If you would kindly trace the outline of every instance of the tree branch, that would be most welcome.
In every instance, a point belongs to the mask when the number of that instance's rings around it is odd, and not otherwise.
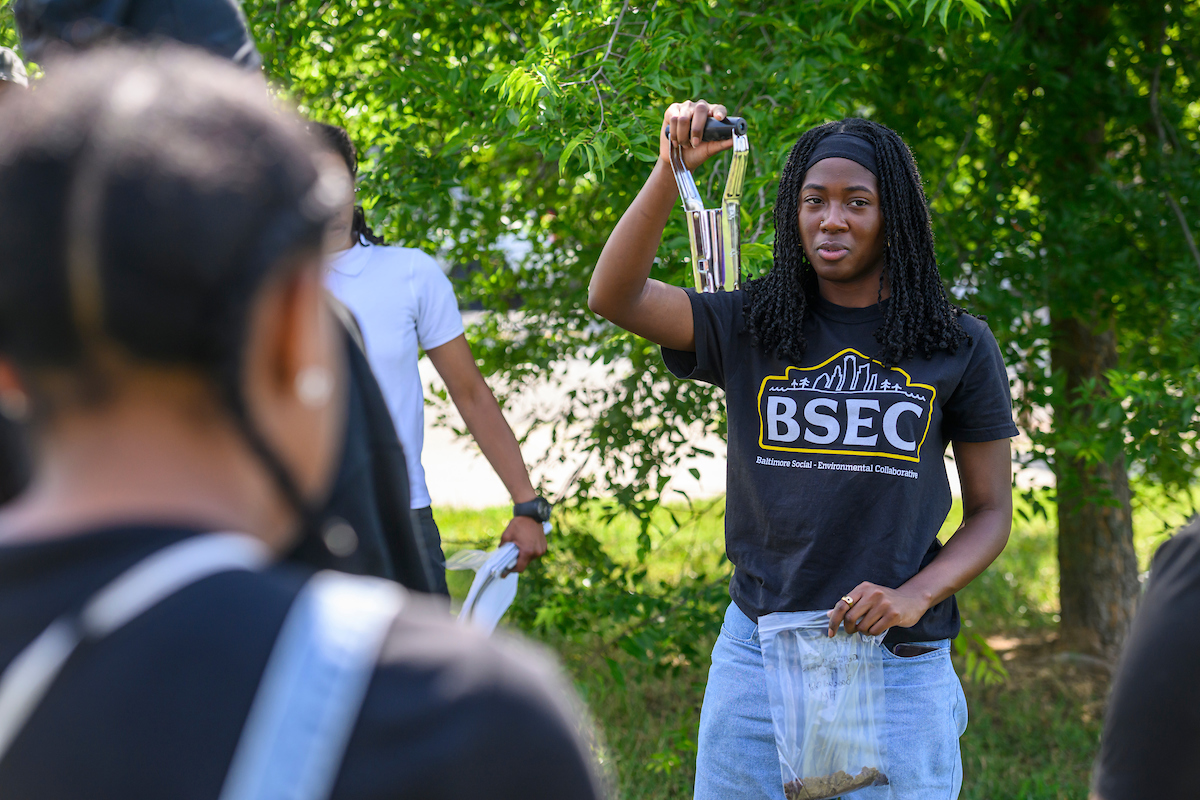
[[[601,74],[604,64],[610,56],[620,28],[622,20],[629,6],[629,0],[624,0],[622,7],[614,23],[614,28],[606,48],[604,54],[600,60],[598,68],[590,80],[594,80]]]
[[[1165,190],[1164,193],[1168,202],[1175,214],[1183,233],[1185,240],[1198,268],[1200,268],[1200,249],[1199,249],[1180,206],[1170,192]]]
[[[1161,117],[1161,109],[1159,101],[1160,81],[1162,62],[1162,45],[1166,38],[1166,22],[1164,21],[1157,46],[1157,62],[1152,75],[1151,86],[1149,94],[1149,99],[1152,115],[1160,141],[1165,145],[1169,143],[1175,152],[1181,152],[1180,145],[1172,130],[1169,140],[1166,128]]]
[[[603,128],[605,120],[605,107],[599,85],[594,78],[590,80],[595,90],[600,107],[600,121],[596,131],[597,135]],[[598,70],[597,74],[600,74]]]
[[[755,243],[762,234],[766,223],[771,214],[762,210],[765,206],[765,198],[763,189],[760,185],[757,194],[760,210],[758,223],[754,232],[748,242]]]

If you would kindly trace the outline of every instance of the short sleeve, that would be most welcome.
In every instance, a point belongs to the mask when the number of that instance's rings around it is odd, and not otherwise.
[[[443,345],[464,333],[462,319],[452,285],[435,260],[421,252],[415,251],[413,257],[415,261],[412,272],[413,288],[416,296],[417,314],[417,333],[418,343],[422,349],[427,350]]]
[[[972,338],[968,363],[958,385],[943,407],[943,433],[945,441],[983,442],[1014,437],[1018,432],[1012,418],[1012,405],[1007,371],[997,342],[984,322],[964,314],[962,318],[965,327]]]
[[[741,291],[708,293],[699,293],[692,289],[685,289],[691,304],[694,323],[696,350],[691,352],[662,348],[664,362],[670,372],[677,377],[708,383],[724,389],[727,375],[726,360],[743,325],[743,297]]]
[[[1094,790],[1106,800],[1137,800],[1154,797],[1193,797],[1196,793],[1194,766],[1200,753],[1200,686],[1195,677],[1197,660],[1200,656],[1200,631],[1195,622],[1200,613],[1200,520],[1165,543],[1154,558],[1150,582],[1130,631],[1113,686],[1094,776]]]

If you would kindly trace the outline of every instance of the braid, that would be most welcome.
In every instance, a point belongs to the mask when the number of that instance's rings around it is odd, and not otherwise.
[[[364,208],[360,205],[356,205],[354,211],[351,233],[357,243],[362,244],[364,239],[371,244],[382,245],[385,243],[383,238],[375,234],[366,221]]]
[[[773,267],[767,275],[746,284],[744,294],[746,324],[754,345],[785,359],[800,361],[808,346],[802,329],[810,300],[818,291],[816,276],[803,246],[799,228],[799,198],[807,163],[819,141],[834,133],[852,133],[871,141],[876,151],[880,197],[886,243],[880,291],[887,280],[892,294],[883,322],[874,334],[882,348],[877,358],[891,366],[914,357],[918,351],[927,359],[938,349],[954,353],[962,342],[971,340],[957,318],[963,311],[948,301],[938,272],[930,218],[921,179],[911,151],[898,134],[883,125],[863,119],[853,118],[820,125],[804,133],[792,148],[780,179],[774,218],[776,230]]]

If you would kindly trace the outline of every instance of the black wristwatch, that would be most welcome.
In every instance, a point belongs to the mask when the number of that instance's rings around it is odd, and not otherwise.
[[[549,521],[552,509],[552,505],[544,498],[539,496],[530,501],[516,504],[513,507],[513,517],[522,516],[529,517],[539,522],[545,523]]]

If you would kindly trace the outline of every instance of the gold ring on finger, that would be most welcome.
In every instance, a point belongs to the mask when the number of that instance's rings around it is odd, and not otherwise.
[[[855,603],[855,599],[851,598],[848,594],[840,599],[846,603],[848,607],[853,605]]]

